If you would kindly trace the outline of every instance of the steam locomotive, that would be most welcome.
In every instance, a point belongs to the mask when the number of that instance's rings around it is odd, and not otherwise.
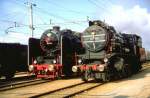
[[[103,22],[99,20],[94,20],[96,21],[89,21],[89,27],[83,32],[82,39],[83,46],[85,50],[83,54],[77,55],[79,56],[78,61],[79,64],[72,67],[72,71],[75,72],[81,72],[81,77],[83,81],[87,81],[91,78],[96,80],[97,81],[109,81],[112,79],[116,78],[120,78],[129,76],[134,73],[136,73],[142,68],[141,64],[145,61],[145,50],[142,46],[142,41],[141,37],[135,34],[129,34],[117,33],[114,27],[110,26]]]
[[[76,35],[76,33],[68,29],[64,30],[60,30],[60,27],[56,26],[54,26],[53,29],[49,29],[44,32],[39,40],[31,38],[29,41],[30,48],[30,59],[31,57],[30,62],[29,71],[33,73],[39,78],[52,78],[50,79],[58,78],[64,75],[66,76],[70,76],[73,74],[72,70],[72,66],[75,65],[76,61],[75,57],[77,52],[78,52],[78,47],[81,47],[80,36]],[[36,52],[34,51],[35,49],[36,51]],[[36,41],[36,45],[35,43]]]

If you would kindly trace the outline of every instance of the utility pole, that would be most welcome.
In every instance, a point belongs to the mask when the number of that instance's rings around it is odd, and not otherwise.
[[[89,16],[87,16],[87,22],[89,22]]]
[[[14,23],[15,27],[17,27],[17,23],[15,21]]]
[[[50,19],[50,26],[52,23],[52,19]]]
[[[29,0],[26,4],[28,5],[29,9],[29,28],[31,31],[31,37],[33,38],[34,37],[34,33],[33,20],[33,6],[36,6],[36,4],[34,4],[33,5],[32,0]],[[28,62],[27,60],[28,67],[30,64],[30,44],[28,39],[28,45],[27,49],[28,47],[27,51],[28,49],[27,56],[28,54],[27,58]]]
[[[29,17],[30,15],[29,22],[29,27],[31,31],[31,37],[34,37],[34,33],[33,20],[33,6],[36,6],[36,4],[34,4],[30,1],[32,0],[29,0],[28,4],[29,6]]]

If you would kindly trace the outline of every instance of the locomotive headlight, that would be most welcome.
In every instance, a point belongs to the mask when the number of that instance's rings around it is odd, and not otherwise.
[[[104,65],[99,65],[98,67],[97,65],[97,70],[101,72],[104,71]]]
[[[34,66],[33,65],[29,65],[29,70],[30,72],[34,70]]]
[[[96,32],[93,32],[90,34],[95,35]]]
[[[53,71],[54,69],[54,65],[49,65],[48,68],[49,71]]]
[[[48,33],[47,36],[49,37],[53,34],[50,33]]]
[[[49,69],[45,69],[45,72],[49,71],[47,70]]]
[[[56,64],[56,60],[53,60],[53,63]]]
[[[106,58],[104,58],[104,62],[107,63],[108,61],[108,59]]]
[[[82,62],[81,58],[80,60],[79,58],[78,63],[81,64]]]
[[[32,62],[35,64],[37,64],[37,61],[35,60]]]
[[[77,66],[73,66],[72,69],[73,72],[77,72],[78,71],[78,67]]]

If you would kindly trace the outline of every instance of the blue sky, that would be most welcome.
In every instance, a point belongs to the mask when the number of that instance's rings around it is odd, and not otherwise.
[[[150,30],[147,28],[150,28],[150,5],[149,7],[150,1],[148,0],[31,0],[31,2],[37,5],[33,8],[34,26],[35,28],[34,33],[34,37],[35,37],[39,38],[42,33],[47,29],[52,27],[54,25],[59,25],[63,29],[67,28],[76,31],[82,32],[88,25],[87,20],[87,16],[92,20],[97,19],[104,20],[111,25],[115,26],[115,28],[119,31],[127,33],[135,33],[143,37],[143,46],[150,50],[150,46],[149,44],[150,42],[148,36],[150,36]],[[29,23],[29,19],[28,6],[24,3],[26,3],[30,0],[0,0],[0,25],[0,41],[3,42],[19,42],[25,44],[27,44],[27,40],[31,35],[28,25]],[[14,22],[16,22],[16,28]],[[6,34],[6,31],[8,31],[8,34]],[[51,23],[50,25],[50,21],[51,19]]]

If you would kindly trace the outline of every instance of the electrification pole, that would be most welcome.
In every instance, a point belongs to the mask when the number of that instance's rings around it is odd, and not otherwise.
[[[30,15],[29,23],[29,27],[31,31],[31,36],[34,37],[34,33],[33,20],[33,6],[36,6],[36,4],[31,3],[31,0],[30,1],[28,5],[29,5],[29,17]]]
[[[32,0],[29,0],[27,3],[27,4],[29,7],[29,28],[31,31],[31,37],[33,38],[34,37],[34,33],[33,20],[33,6],[36,6],[36,4],[34,4],[33,5]],[[28,55],[27,53],[28,57],[27,60],[29,61],[27,62],[29,67],[30,62],[30,52],[29,39],[28,41],[28,50],[27,48],[28,52]]]
[[[89,22],[89,16],[87,16],[87,22]]]

